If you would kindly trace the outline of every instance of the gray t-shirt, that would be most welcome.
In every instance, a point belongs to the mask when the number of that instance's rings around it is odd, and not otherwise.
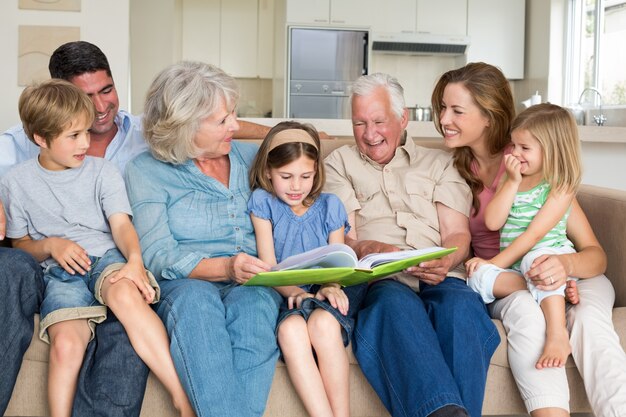
[[[20,238],[28,235],[35,240],[51,237],[59,237],[71,240],[81,246],[92,256],[102,256],[108,250],[116,246],[107,220],[112,214],[121,213],[132,214],[123,179],[114,164],[102,158],[86,157],[81,167],[59,171],[52,171],[42,168],[37,157],[19,164],[9,171],[0,181],[0,201],[4,202],[7,218],[7,238]],[[50,258],[41,263],[45,267],[55,262]]]

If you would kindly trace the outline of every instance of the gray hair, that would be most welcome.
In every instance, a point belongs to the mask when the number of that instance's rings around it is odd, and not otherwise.
[[[363,75],[356,80],[352,86],[351,102],[355,95],[362,96],[367,96],[373,93],[377,88],[384,87],[389,95],[392,111],[400,118],[402,117],[405,109],[404,89],[395,77],[384,73],[375,73],[368,75]]]
[[[159,160],[175,164],[181,164],[199,155],[199,151],[193,142],[202,120],[212,115],[224,99],[227,109],[233,109],[240,97],[236,81],[222,70],[212,65],[199,62],[184,61],[165,68],[155,78],[148,91],[144,110],[143,123],[144,135],[154,157]]]

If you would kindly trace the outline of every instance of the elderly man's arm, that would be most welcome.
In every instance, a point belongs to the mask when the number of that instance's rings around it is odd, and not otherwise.
[[[441,246],[448,248],[451,247],[458,247],[457,251],[440,259],[424,262],[414,267],[407,269],[407,271],[429,285],[436,285],[442,282],[446,277],[449,271],[461,263],[468,257],[471,237],[469,229],[469,220],[467,216],[441,203],[437,203],[437,210],[439,222],[441,239]]]

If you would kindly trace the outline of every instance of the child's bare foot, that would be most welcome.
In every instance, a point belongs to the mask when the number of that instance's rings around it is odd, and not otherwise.
[[[197,417],[187,397],[185,396],[186,397],[176,400],[178,399],[173,399],[174,405],[175,408],[180,412],[180,416],[183,417]]]
[[[571,304],[578,304],[580,300],[576,280],[568,280],[566,285],[565,294],[565,300]]]
[[[571,351],[567,329],[564,328],[556,333],[547,335],[546,342],[541,356],[535,365],[537,369],[540,369],[554,367],[563,367]]]

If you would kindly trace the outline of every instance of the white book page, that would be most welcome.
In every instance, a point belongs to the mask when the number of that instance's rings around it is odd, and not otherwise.
[[[441,247],[431,247],[422,249],[410,250],[382,253],[375,253],[367,255],[358,261],[358,268],[367,269],[371,269],[378,265],[394,261],[408,258],[422,255],[445,249]]]
[[[285,259],[280,263],[272,268],[272,271],[296,269],[323,268],[340,267],[356,267],[357,263],[357,257],[354,251],[348,246],[344,244],[332,244],[314,249],[301,254],[294,255]]]

